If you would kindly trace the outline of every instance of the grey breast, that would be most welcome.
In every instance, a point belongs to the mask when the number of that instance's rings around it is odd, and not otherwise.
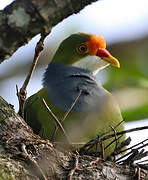
[[[51,62],[48,66],[44,75],[43,82],[43,86],[47,91],[48,95],[54,106],[64,110],[67,110],[75,100],[81,90],[82,92],[80,96],[72,110],[74,112],[80,112],[97,111],[99,107],[103,102],[107,95],[106,91],[104,89],[101,85],[99,85],[96,79],[90,71],[85,69],[80,68]]]

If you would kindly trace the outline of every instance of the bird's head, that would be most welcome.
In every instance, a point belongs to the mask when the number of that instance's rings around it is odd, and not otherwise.
[[[78,34],[73,34],[67,38],[61,43],[54,56],[52,61],[68,65],[73,65],[81,67],[87,68],[93,71],[96,71],[105,67],[109,65],[110,64],[115,66],[119,68],[120,66],[119,61],[114,57],[110,54],[108,50],[106,50],[106,44],[104,38],[100,35],[97,36],[92,34],[80,33],[76,33]],[[93,55],[93,59],[92,57]],[[95,59],[94,57],[95,55]]]

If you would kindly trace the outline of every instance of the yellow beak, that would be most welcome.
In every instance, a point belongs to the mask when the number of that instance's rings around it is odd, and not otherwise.
[[[120,68],[120,64],[118,60],[119,59],[117,59],[110,54],[108,50],[100,48],[99,48],[96,54],[96,56],[97,56],[111,64],[115,66],[116,67]]]
[[[119,59],[117,59],[111,55],[107,57],[101,57],[102,59],[108,62],[118,68],[120,68],[120,64],[118,60]]]

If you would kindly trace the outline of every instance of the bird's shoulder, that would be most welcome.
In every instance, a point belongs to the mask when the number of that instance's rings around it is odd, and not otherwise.
[[[93,107],[98,106],[96,105],[101,104],[104,98],[107,94],[103,87],[99,84],[95,77],[89,70],[71,66],[60,65],[54,64],[50,64],[47,69],[44,76],[43,83],[44,88],[47,90],[48,95],[55,106],[65,110],[67,110],[75,100],[81,91],[82,92],[78,100],[73,109],[73,111],[87,111]]]

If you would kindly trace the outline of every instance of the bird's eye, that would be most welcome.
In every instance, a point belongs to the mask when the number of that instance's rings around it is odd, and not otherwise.
[[[88,48],[86,44],[81,44],[77,47],[77,51],[80,53],[84,53],[87,52]]]

